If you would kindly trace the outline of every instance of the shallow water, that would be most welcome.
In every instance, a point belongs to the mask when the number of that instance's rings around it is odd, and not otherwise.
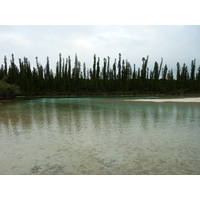
[[[6,103],[0,106],[0,174],[200,174],[200,103],[174,103],[130,102],[123,98],[49,98],[30,100],[17,101]]]

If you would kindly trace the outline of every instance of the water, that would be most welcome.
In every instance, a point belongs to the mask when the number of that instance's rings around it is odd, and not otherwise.
[[[125,96],[124,98],[49,98],[9,102],[0,105],[0,174],[200,174],[200,103],[164,103],[142,102],[129,102]]]

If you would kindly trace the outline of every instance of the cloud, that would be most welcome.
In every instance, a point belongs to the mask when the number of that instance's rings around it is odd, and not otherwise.
[[[168,68],[176,68],[176,63],[179,62],[183,65],[184,61],[189,67],[192,59],[196,58],[198,64],[200,47],[199,48],[200,40],[200,26],[117,26],[82,26],[0,26],[0,64],[3,63],[3,59],[4,55],[10,56],[13,52],[17,58],[23,58],[25,55],[35,66],[35,58],[37,55],[42,65],[46,65],[46,57],[49,56],[51,66],[54,70],[59,53],[61,53],[65,59],[70,55],[73,61],[76,52],[81,63],[85,62],[87,67],[92,67],[93,61],[93,55],[95,54],[100,58],[101,66],[103,62],[103,59],[110,55],[111,65],[115,58],[118,58],[118,53],[122,53],[122,59],[128,59],[132,66],[135,62],[136,67],[141,67],[142,62],[141,59],[149,54],[149,63],[148,67],[152,69],[155,61],[160,62],[161,57],[165,58],[163,63],[168,64]]]
[[[93,45],[89,40],[81,38],[77,38],[77,40],[76,38],[74,42],[75,44],[78,48],[84,48],[86,50],[93,48]]]
[[[32,41],[31,41],[27,39],[21,35],[16,33],[0,33],[0,35],[2,43],[6,44],[4,45],[16,46],[29,47],[32,45]]]

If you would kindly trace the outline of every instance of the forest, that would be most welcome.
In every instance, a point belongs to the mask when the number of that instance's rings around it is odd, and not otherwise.
[[[182,67],[178,61],[176,65],[177,68],[175,73],[165,65],[163,67],[163,58],[159,63],[156,61],[150,70],[148,63],[149,56],[141,58],[141,67],[136,69],[136,65],[131,65],[128,61],[123,59],[120,53],[118,59],[115,59],[113,63],[110,62],[110,57],[105,58],[100,62],[100,58],[94,54],[93,61],[93,66],[87,68],[84,62],[82,66],[76,53],[74,63],[72,63],[70,56],[63,58],[60,52],[54,73],[50,66],[49,56],[47,57],[45,66],[41,65],[37,57],[36,60],[35,66],[32,67],[28,58],[19,59],[17,64],[12,53],[10,63],[4,55],[4,61],[0,69],[0,97],[4,97],[15,96],[11,93],[16,93],[15,95],[78,95],[100,95],[104,94],[111,95],[126,95],[149,94],[200,94],[200,66],[196,69],[196,59],[192,60],[190,68],[188,68],[184,63]]]

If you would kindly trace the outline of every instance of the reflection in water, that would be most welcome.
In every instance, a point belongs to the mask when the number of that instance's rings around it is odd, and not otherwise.
[[[0,174],[200,174],[200,137],[199,133],[200,115],[200,109],[199,104],[169,103],[131,102],[126,102],[121,99],[73,98],[67,98],[55,99],[41,99],[25,101],[17,101],[0,106]]]

